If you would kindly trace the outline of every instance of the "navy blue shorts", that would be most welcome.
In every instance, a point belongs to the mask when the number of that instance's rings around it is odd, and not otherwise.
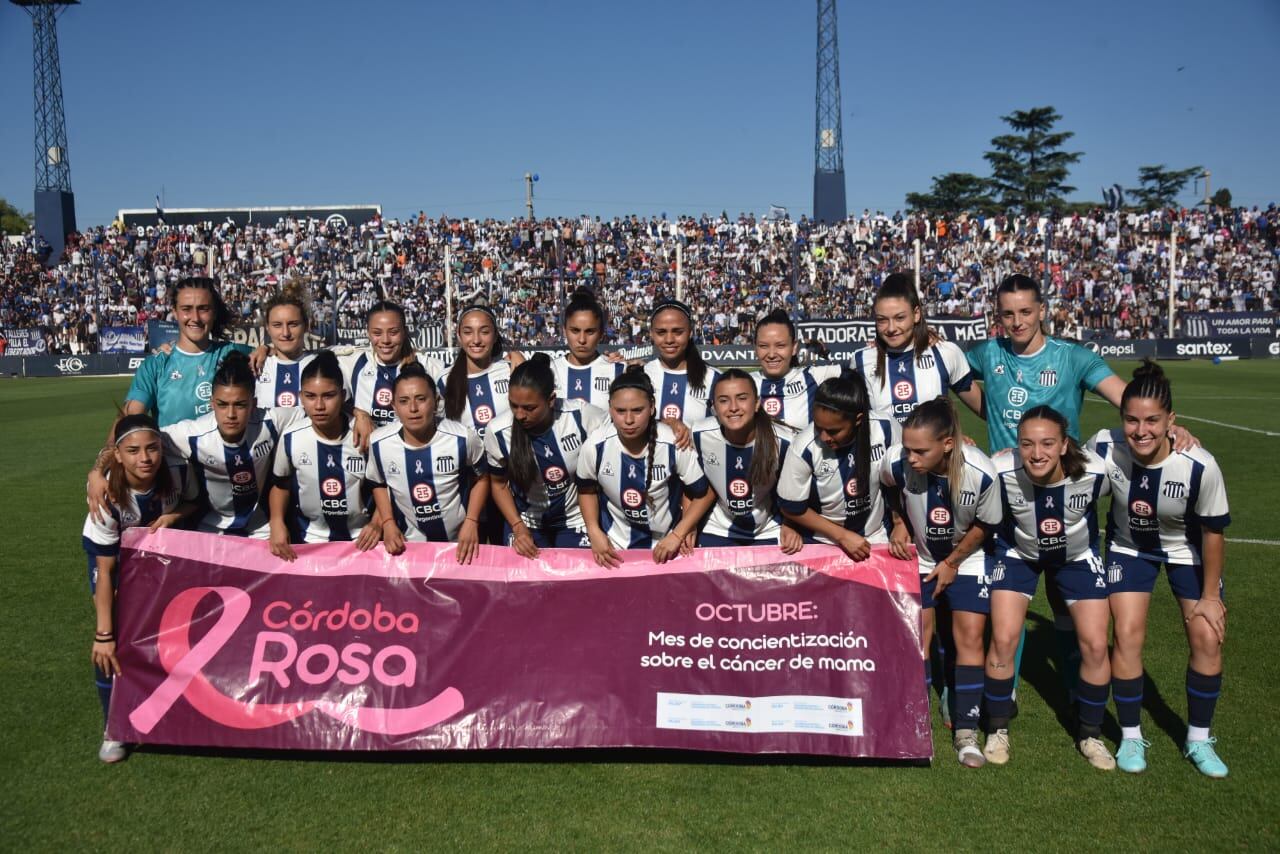
[[[1068,605],[1076,601],[1106,599],[1109,593],[1102,560],[1097,558],[1073,561],[1058,567],[1045,567],[1038,563],[1030,563],[1015,556],[987,556],[987,572],[993,590],[1012,590],[1033,599],[1038,587],[1040,575],[1047,570],[1055,586]]]
[[[951,585],[944,590],[940,597],[935,595],[937,578],[926,582],[921,576],[921,608],[934,608],[939,601],[945,601],[952,611],[960,611],[984,614],[990,614],[990,598],[988,577],[966,576],[957,574]]]
[[[761,538],[757,539],[725,537],[713,534],[701,533],[698,538],[698,547],[728,547],[774,545],[778,545],[778,538]]]
[[[1199,600],[1203,593],[1204,577],[1202,565],[1174,565],[1142,557],[1112,553],[1108,557],[1106,568],[1109,593],[1133,592],[1152,593],[1162,566],[1166,567],[1170,586],[1179,599]],[[1220,578],[1218,591],[1220,598],[1224,591],[1224,586]]]
[[[552,529],[546,530],[530,529],[530,533],[535,544],[539,548],[590,548],[590,542],[586,531],[576,531],[572,529]],[[505,541],[508,546],[513,545],[514,537],[508,526],[504,526]]]

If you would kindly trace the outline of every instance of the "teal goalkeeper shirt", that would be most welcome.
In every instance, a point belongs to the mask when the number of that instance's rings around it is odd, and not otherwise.
[[[249,354],[253,350],[245,345],[220,341],[213,342],[205,352],[194,354],[184,352],[175,345],[169,354],[156,353],[146,358],[136,372],[125,400],[141,402],[162,428],[183,420],[196,418],[211,411],[212,380],[223,358],[234,349]]]
[[[1024,412],[1038,405],[1048,405],[1067,417],[1071,437],[1080,440],[1079,417],[1085,390],[1093,391],[1113,373],[1101,357],[1081,345],[1046,336],[1044,347],[1032,355],[1018,355],[1013,352],[1010,338],[1002,337],[984,341],[968,351],[967,358],[976,378],[983,381],[990,454],[1015,446],[1018,425]]]

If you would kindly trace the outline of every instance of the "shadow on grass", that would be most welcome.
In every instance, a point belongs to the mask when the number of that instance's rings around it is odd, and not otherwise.
[[[132,752],[143,755],[176,756],[277,761],[386,764],[416,764],[427,763],[447,765],[500,764],[623,764],[721,766],[865,767],[929,768],[929,760],[852,759],[840,757],[785,754],[752,755],[653,748],[594,748],[482,750],[328,751],[276,750],[186,747],[162,745],[140,745]]]
[[[1153,724],[1165,733],[1179,750],[1183,749],[1186,733],[1186,724],[1179,713],[1172,708],[1161,693],[1158,686],[1148,672],[1145,677],[1143,697],[1143,707]]]
[[[1076,709],[1068,694],[1061,670],[1060,652],[1052,619],[1035,612],[1028,612],[1027,633],[1020,671],[1020,682],[1033,688],[1054,712],[1060,726],[1074,742],[1076,738]],[[1103,736],[1117,742],[1122,734],[1109,704],[1102,723]],[[1020,705],[1027,698],[1020,692]]]

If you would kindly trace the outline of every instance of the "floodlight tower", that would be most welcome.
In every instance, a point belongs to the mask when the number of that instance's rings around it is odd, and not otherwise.
[[[816,101],[815,132],[815,159],[813,217],[821,222],[835,222],[846,218],[845,178],[844,173],[836,0],[817,0]]]
[[[35,128],[35,208],[36,230],[53,248],[47,263],[56,263],[63,251],[66,234],[76,230],[73,194],[71,190],[68,151],[56,25],[57,18],[68,6],[78,4],[79,0],[10,0],[29,14],[33,22],[33,48]]]

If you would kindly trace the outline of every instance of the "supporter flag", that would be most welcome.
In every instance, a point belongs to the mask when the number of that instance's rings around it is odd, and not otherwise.
[[[156,194],[155,198],[156,206],[156,214],[159,225],[164,225],[164,213],[161,201],[160,196]]]

